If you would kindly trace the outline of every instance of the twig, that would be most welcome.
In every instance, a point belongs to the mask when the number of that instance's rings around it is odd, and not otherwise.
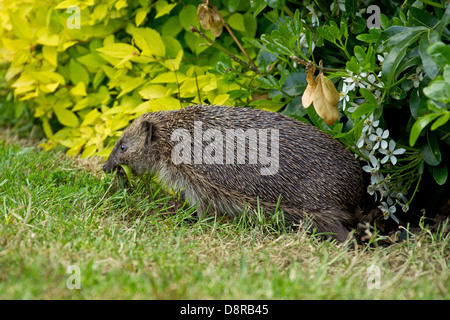
[[[299,63],[305,66],[308,70],[313,67],[315,67],[320,71],[331,72],[346,71],[343,69],[327,68],[320,65],[318,65],[312,61],[305,61],[295,56],[290,56],[290,58]]]
[[[258,74],[261,74],[256,66],[252,65],[245,61],[241,59],[222,46],[215,42],[203,33],[196,28],[195,26],[190,26],[190,31],[194,33],[197,33],[202,37],[209,42],[210,45],[227,55],[232,59],[247,68],[253,71]]]
[[[234,34],[232,30],[229,26],[228,24],[219,13],[219,16],[225,27],[228,31],[231,36],[240,49],[247,58],[251,64],[256,69],[257,69],[256,65],[242,46],[241,44]],[[217,12],[219,12],[218,9]]]

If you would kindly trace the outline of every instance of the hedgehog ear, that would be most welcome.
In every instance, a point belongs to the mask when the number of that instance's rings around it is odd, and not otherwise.
[[[152,141],[153,137],[153,131],[154,129],[152,124],[148,121],[143,121],[141,129],[142,129],[142,132],[145,136],[145,144],[147,145]]]

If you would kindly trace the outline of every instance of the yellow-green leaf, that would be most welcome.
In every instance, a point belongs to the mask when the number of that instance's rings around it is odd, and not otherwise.
[[[52,138],[53,134],[53,132],[49,123],[48,119],[45,117],[44,116],[41,120],[43,125],[43,129],[45,134],[48,139]]]
[[[72,6],[76,5],[76,6],[80,5],[80,1],[74,0],[65,0],[61,2],[54,8],[57,9],[66,9]]]
[[[217,95],[214,99],[212,103],[214,105],[224,105],[225,103],[228,99],[229,98],[229,94],[220,94],[222,95]]]
[[[86,90],[86,86],[84,82],[82,81],[81,81],[77,83],[77,85],[72,88],[71,87],[70,93],[75,96],[85,96],[87,95]]]
[[[130,29],[131,33],[136,44],[142,51],[142,55],[150,56],[152,55],[161,57],[165,57],[166,53],[165,45],[162,39],[160,34],[155,30],[150,28],[136,28],[132,26]]]
[[[175,75],[175,72],[167,72],[159,74],[154,78],[150,80],[151,83],[177,83],[177,79],[180,84],[187,78],[184,74],[177,72]]]
[[[156,9],[157,13],[155,17],[155,19],[156,19],[169,13],[177,4],[177,3],[172,4],[168,4],[168,2],[164,0],[160,1],[162,0],[156,2]]]
[[[33,71],[29,73],[40,83],[42,83],[46,84],[58,82],[63,85],[65,85],[65,81],[64,77],[60,74],[56,72],[38,71]]]
[[[81,127],[87,126],[93,124],[101,114],[97,109],[94,109],[88,113],[85,117],[81,125]]]
[[[127,165],[120,165],[123,169],[126,175],[128,181],[131,185],[132,168]]]
[[[100,3],[96,5],[93,11],[90,16],[90,19],[94,21],[96,21],[101,20],[105,18],[108,12],[108,5],[105,3]]]
[[[107,45],[101,48],[97,48],[96,50],[109,56],[114,57],[112,58],[122,59],[129,56],[135,54],[133,55],[139,54],[139,51],[134,47],[130,45],[123,43],[115,43]]]
[[[164,97],[170,89],[164,86],[160,85],[148,85],[138,91],[140,92],[139,93],[143,99],[153,99],[157,98]]]
[[[80,82],[84,82],[85,84],[89,84],[89,74],[85,68],[79,63],[75,61],[76,60],[72,58],[69,63],[69,69],[70,73],[69,76],[73,84],[77,84]]]
[[[52,46],[57,47],[59,43],[59,38],[61,37],[57,34],[50,34],[46,27],[43,28],[39,30],[38,30],[36,34],[38,38],[36,42],[43,45],[48,46]]]
[[[10,12],[9,15],[10,21],[12,25],[13,29],[12,29],[18,38],[31,39],[32,39],[33,35],[33,33],[30,27],[28,21],[20,14],[21,13],[17,11],[15,12]]]
[[[138,87],[145,82],[145,80],[141,78],[136,78],[126,77],[127,80],[122,83],[121,86],[122,90],[118,96],[116,97],[119,98],[129,92],[130,92]]]
[[[53,92],[59,87],[60,83],[58,82],[50,84],[42,84],[39,86],[40,90],[41,90],[46,93],[51,93]]]
[[[54,66],[57,66],[57,51],[56,47],[44,45],[42,48],[43,57],[51,64]]]
[[[139,8],[136,13],[135,20],[136,27],[138,27],[142,24],[150,10],[150,8]]]
[[[70,111],[66,109],[62,103],[58,103],[53,106],[53,108],[56,116],[59,122],[65,126],[72,127],[77,127],[79,123],[78,118],[75,113]]]
[[[83,153],[82,151],[81,158],[83,159],[88,158],[93,156],[97,150],[97,146],[95,145],[91,145],[89,146],[84,148]]]

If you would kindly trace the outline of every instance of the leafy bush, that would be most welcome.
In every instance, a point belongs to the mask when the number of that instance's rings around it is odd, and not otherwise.
[[[88,157],[94,155],[107,156],[122,130],[133,119],[146,112],[179,108],[183,105],[201,102],[234,105],[240,100],[229,93],[243,86],[208,71],[210,65],[214,65],[218,59],[219,53],[206,45],[207,41],[188,29],[192,26],[200,27],[197,17],[197,0],[170,3],[165,0],[144,0],[78,1],[74,0],[56,1],[1,1],[0,50],[0,64],[4,67],[1,73],[8,90],[12,89],[13,93],[7,94],[3,107],[27,108],[41,123],[48,141],[40,145],[48,150],[58,145],[67,146],[69,155]],[[221,6],[221,14],[238,36],[255,37],[257,21],[248,11],[250,4],[243,2]],[[239,52],[230,36],[224,35],[216,42],[235,55]],[[14,111],[18,118],[24,113],[22,109]],[[11,105],[12,100],[27,102]],[[206,32],[207,36],[212,37],[212,32]]]
[[[255,15],[262,13],[271,23],[259,39],[244,39],[247,48],[256,48],[260,51],[257,58],[260,74],[252,90],[267,92],[267,100],[254,100],[249,104],[286,114],[311,123],[339,139],[361,159],[367,163],[362,169],[371,175],[367,193],[374,196],[385,218],[391,217],[398,222],[397,216],[401,211],[407,212],[425,173],[430,171],[443,196],[448,188],[448,173],[450,134],[450,54],[449,37],[450,9],[445,2],[391,1],[387,4],[373,7],[370,11],[376,15],[368,13],[368,3],[350,0],[334,2],[331,6],[322,1],[304,1],[294,4],[283,1],[256,0],[251,3]],[[302,105],[302,95],[311,94],[307,89],[312,83],[312,68],[318,68],[328,76],[340,90],[339,122],[325,123],[314,109]],[[368,20],[379,22],[379,28],[367,28]],[[323,60],[324,67],[319,66],[319,60]],[[311,73],[311,78],[308,82],[307,72]]]

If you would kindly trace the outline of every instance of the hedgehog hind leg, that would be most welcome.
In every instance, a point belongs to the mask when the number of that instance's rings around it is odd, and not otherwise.
[[[345,210],[339,209],[301,209],[289,207],[290,208],[283,208],[285,215],[286,222],[295,225],[301,224],[308,232],[316,231],[316,233],[323,234],[341,243],[345,241],[349,235],[349,231],[346,227],[351,217],[350,213],[346,212]]]
[[[326,234],[341,243],[345,242],[349,235],[349,231],[347,227],[352,224],[350,223],[353,219],[353,215],[342,209],[335,208],[331,209],[325,209],[317,211],[313,213],[313,223],[317,229],[318,232]]]

